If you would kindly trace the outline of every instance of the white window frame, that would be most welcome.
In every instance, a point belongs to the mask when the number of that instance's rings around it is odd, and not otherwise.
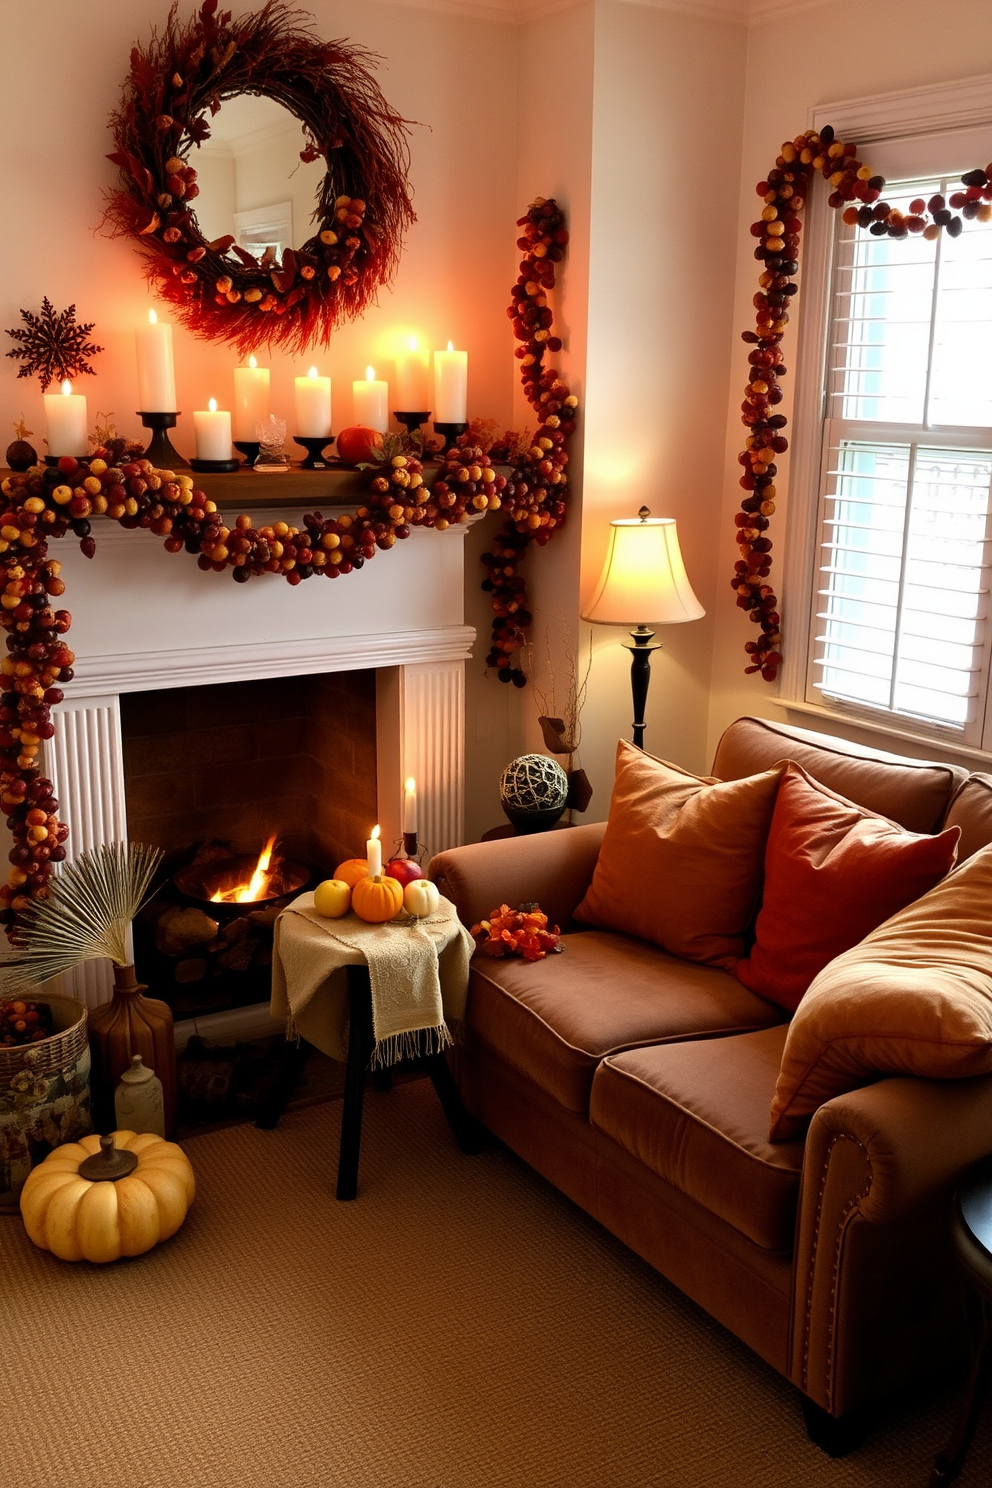
[[[831,274],[833,211],[827,204],[824,183],[818,181],[807,204],[800,258],[798,309],[799,333],[786,360],[795,375],[793,406],[781,405],[789,420],[790,445],[787,489],[785,554],[780,583],[784,650],[778,703],[789,710],[844,722],[869,731],[931,746],[943,740],[950,750],[985,761],[992,758],[992,749],[965,745],[957,730],[935,726],[915,728],[912,721],[880,716],[877,711],[840,703],[814,703],[807,700],[807,675],[818,544],[817,512],[825,423],[825,370],[833,297]],[[839,140],[855,139],[865,163],[872,164],[871,145],[893,140],[952,133],[992,124],[992,75],[987,74],[950,83],[816,106],[808,110],[808,128],[832,125]],[[992,739],[992,690],[990,686],[984,738]]]

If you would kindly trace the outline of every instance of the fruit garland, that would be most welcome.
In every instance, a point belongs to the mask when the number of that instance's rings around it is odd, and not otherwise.
[[[784,398],[779,382],[786,371],[780,347],[789,318],[788,305],[795,292],[803,209],[815,176],[819,171],[832,188],[827,205],[843,211],[843,220],[876,235],[900,240],[919,233],[932,242],[944,231],[954,238],[962,232],[962,219],[992,220],[992,165],[967,172],[961,179],[964,190],[912,201],[906,213],[880,199],[886,181],[858,159],[856,145],[837,141],[830,125],[785,142],[767,178],[757,183],[756,190],[763,203],[761,215],[749,230],[759,241],[753,255],[764,265],[753,302],[756,310],[755,330],[742,332],[742,340],[753,347],[748,356],[750,372],[742,406],[742,422],[750,431],[738,460],[744,471],[739,481],[746,494],[734,519],[740,554],[731,583],[739,605],[760,628],[761,635],[743,648],[751,659],[745,670],[773,682],[782,661],[779,604],[769,580],[772,544],[767,534],[775,508],[777,457],[787,451],[786,416],[770,411]]]
[[[387,104],[368,66],[372,54],[342,41],[321,42],[281,0],[269,0],[260,11],[231,20],[231,12],[217,12],[217,0],[206,0],[190,20],[180,25],[173,3],[162,37],[154,33],[145,51],[135,46],[122,100],[111,119],[115,150],[107,157],[119,168],[121,185],[109,193],[106,217],[117,235],[130,236],[147,259],[149,276],[186,327],[202,337],[231,341],[243,355],[268,343],[299,353],[327,340],[337,323],[361,315],[396,271],[405,231],[415,219],[407,179],[407,123]],[[227,99],[245,94],[261,95],[278,102],[301,122],[306,142],[299,155],[305,163],[323,157],[328,165],[315,210],[316,231],[299,249],[286,248],[279,264],[268,253],[257,259],[228,235],[209,241],[203,236],[191,204],[199,193],[196,170],[188,163],[189,151],[211,137],[208,119]]]

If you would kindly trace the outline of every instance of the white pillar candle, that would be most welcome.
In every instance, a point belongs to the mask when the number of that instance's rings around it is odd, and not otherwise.
[[[435,390],[433,416],[434,423],[461,423],[466,421],[467,393],[467,352],[454,350],[449,340],[447,351],[434,351],[434,384]]]
[[[66,379],[59,393],[45,393],[44,398],[49,453],[54,456],[79,456],[88,452],[87,431],[88,420],[86,396],[72,393],[72,384]]]
[[[229,411],[217,410],[216,399],[210,398],[208,411],[194,411],[193,420],[197,460],[224,461],[232,459],[232,442],[231,415]]]
[[[404,412],[430,412],[429,371],[430,351],[419,347],[416,338],[411,337],[406,351],[398,355],[396,361],[396,402],[398,410]]]
[[[411,777],[405,781],[405,787],[403,817],[403,825],[402,829],[405,834],[415,834],[417,830],[417,801],[416,780]]]
[[[158,322],[156,311],[151,308],[148,313],[148,324],[139,324],[135,329],[135,342],[137,363],[139,412],[176,412],[177,408],[171,324]]]
[[[329,442],[332,436],[331,399],[331,378],[318,375],[318,369],[312,365],[307,376],[295,378],[296,433],[307,438],[325,437]]]
[[[366,380],[353,382],[353,393],[354,401],[353,414],[355,424],[369,427],[381,433],[385,433],[388,427],[388,384],[381,380],[376,380],[374,370],[371,366],[366,368]]]
[[[255,356],[251,356],[247,367],[239,367],[234,370],[234,382],[235,390],[233,427],[235,440],[243,442],[258,442],[257,426],[259,422],[264,422],[269,415],[270,372],[268,368],[258,367]]]
[[[372,829],[372,833],[366,844],[368,874],[371,879],[382,875],[382,854],[381,843],[379,839],[380,829],[378,824]]]

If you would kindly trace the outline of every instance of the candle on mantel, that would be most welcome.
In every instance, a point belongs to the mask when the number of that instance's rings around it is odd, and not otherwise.
[[[410,777],[405,780],[405,787],[403,817],[403,824],[402,829],[405,834],[417,834],[417,791],[415,778]]]
[[[372,829],[372,833],[366,844],[368,876],[372,878],[380,877],[382,872],[382,851],[380,837],[380,827],[378,824]]]
[[[177,412],[171,324],[158,322],[155,309],[149,309],[147,324],[139,324],[135,329],[135,342],[137,363],[139,412]]]
[[[193,420],[197,459],[211,461],[229,461],[232,457],[232,442],[231,415],[229,411],[218,410],[216,399],[210,398],[207,411],[194,411]]]
[[[381,433],[385,433],[388,427],[388,384],[384,381],[375,379],[375,370],[370,366],[366,370],[366,379],[353,381],[353,393],[354,401],[353,414],[355,424],[369,427]]]
[[[88,417],[86,396],[72,393],[72,384],[66,379],[62,384],[60,393],[44,393],[44,406],[46,418],[49,453],[54,456],[78,456],[88,452],[87,434]]]
[[[235,390],[233,427],[235,440],[242,442],[258,442],[257,425],[265,422],[269,415],[270,373],[268,368],[258,366],[256,358],[251,355],[247,366],[234,369],[234,384]]]
[[[319,376],[317,366],[312,366],[306,377],[295,377],[296,433],[307,438],[327,437],[328,443],[332,436],[331,400],[331,380],[329,376]]]
[[[396,359],[396,408],[402,412],[426,412],[430,411],[429,371],[430,351],[420,347],[416,337],[411,337],[406,351],[399,354]]]
[[[434,423],[462,423],[466,421],[467,394],[467,352],[455,350],[449,340],[447,351],[434,352],[434,380],[435,392],[433,414]]]

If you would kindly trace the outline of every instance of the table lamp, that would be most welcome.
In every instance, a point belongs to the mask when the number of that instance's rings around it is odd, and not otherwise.
[[[612,520],[610,543],[598,585],[581,618],[595,624],[631,626],[632,642],[622,643],[632,653],[631,684],[634,715],[633,744],[643,749],[644,718],[649,681],[651,652],[661,647],[649,625],[679,623],[700,619],[705,614],[688,581],[678,541],[675,518],[651,518],[648,508],[641,506],[637,518]]]

